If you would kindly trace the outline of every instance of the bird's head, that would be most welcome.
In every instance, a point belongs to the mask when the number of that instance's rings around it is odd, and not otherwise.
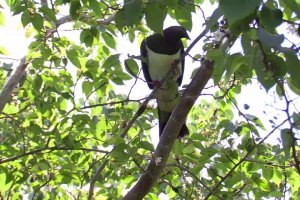
[[[190,39],[187,32],[185,28],[181,26],[173,26],[166,28],[163,32],[163,36],[168,42],[172,43],[176,43],[182,39],[183,38],[185,38]]]

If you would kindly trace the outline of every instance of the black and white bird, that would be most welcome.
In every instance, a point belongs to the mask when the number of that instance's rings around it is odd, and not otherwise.
[[[142,62],[142,67],[144,76],[150,89],[153,89],[156,85],[158,88],[155,95],[158,106],[159,126],[159,135],[160,137],[165,126],[177,104],[180,98],[178,91],[178,87],[181,85],[184,71],[185,59],[180,57],[184,52],[184,47],[181,39],[184,38],[190,39],[185,29],[180,26],[171,26],[163,31],[163,35],[157,33],[145,38],[142,42],[140,47],[141,55],[144,59]],[[189,134],[189,132],[185,122],[179,133],[178,137],[183,137]],[[171,69],[174,73],[170,78],[162,82],[161,81]]]

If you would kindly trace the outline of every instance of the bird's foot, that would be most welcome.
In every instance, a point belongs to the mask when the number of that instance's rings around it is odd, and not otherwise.
[[[152,83],[154,87],[160,88],[162,86],[162,82],[159,80],[154,80]]]

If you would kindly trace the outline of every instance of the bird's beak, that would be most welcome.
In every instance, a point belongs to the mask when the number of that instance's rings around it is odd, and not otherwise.
[[[190,38],[187,32],[185,32],[185,37],[183,37],[187,39],[190,40]]]

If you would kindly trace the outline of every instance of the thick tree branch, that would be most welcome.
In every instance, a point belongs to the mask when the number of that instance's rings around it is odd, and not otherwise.
[[[28,63],[26,63],[26,57],[22,58],[19,65],[14,72],[9,78],[7,82],[3,88],[0,94],[0,112],[1,114],[6,104],[9,100],[14,90],[21,79],[26,73],[25,71]]]
[[[176,139],[180,129],[185,119],[193,105],[210,78],[213,71],[213,63],[207,59],[200,68],[187,88],[180,102],[172,114],[163,132],[155,152],[153,158],[149,164],[144,174],[140,178],[136,184],[123,198],[123,200],[136,200],[143,199],[150,190],[158,178],[165,166],[171,150]]]

